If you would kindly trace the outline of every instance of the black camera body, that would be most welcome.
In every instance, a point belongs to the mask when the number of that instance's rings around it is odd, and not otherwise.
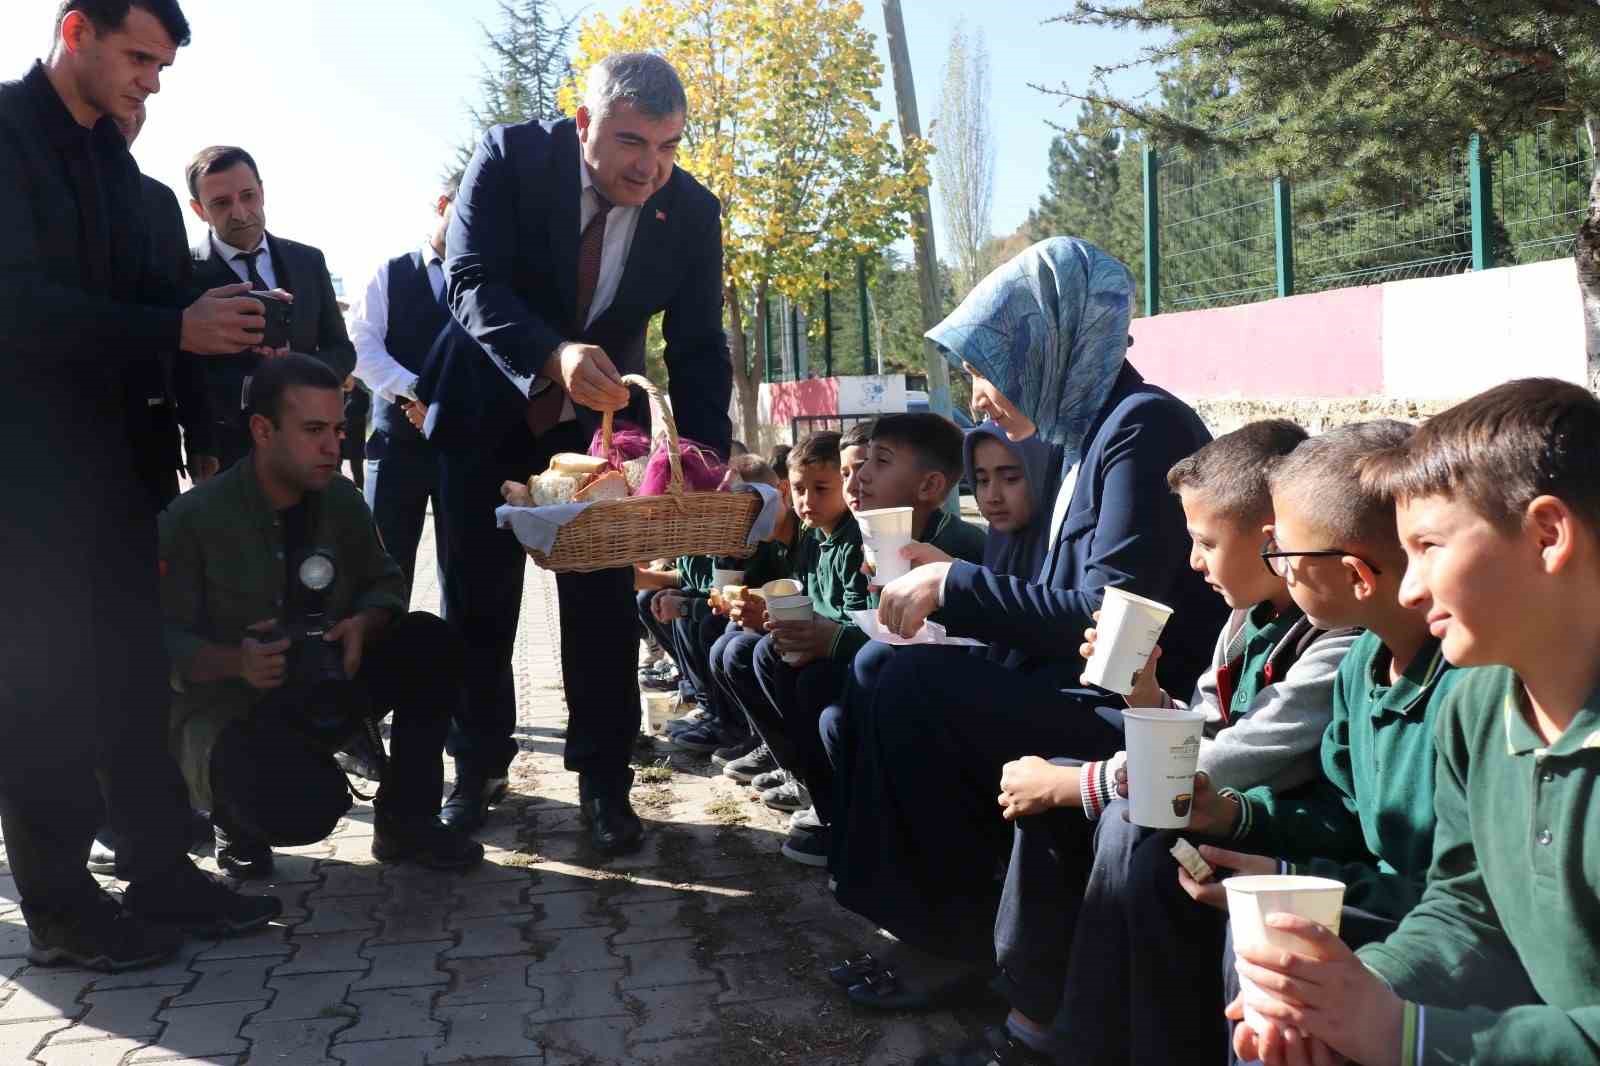
[[[259,291],[246,294],[262,305],[265,321],[265,325],[259,345],[267,348],[280,349],[289,346],[292,317],[292,306],[290,302],[266,295]]]
[[[287,717],[298,731],[317,744],[335,751],[359,731],[369,706],[365,689],[344,672],[343,645],[324,638],[336,621],[326,616],[324,599],[336,572],[331,551],[313,548],[296,568],[297,587],[290,590],[290,601],[300,607],[296,616],[263,638],[269,642],[287,639],[285,683],[269,695],[265,703]]]

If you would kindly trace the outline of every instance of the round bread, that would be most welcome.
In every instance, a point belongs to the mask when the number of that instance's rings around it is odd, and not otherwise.
[[[609,464],[605,459],[576,453],[559,453],[552,458],[548,472],[581,478],[601,473],[607,469]]]

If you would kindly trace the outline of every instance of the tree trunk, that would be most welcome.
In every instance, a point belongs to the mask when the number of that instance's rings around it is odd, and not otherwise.
[[[1587,114],[1585,118],[1593,159],[1588,212],[1576,235],[1574,247],[1574,255],[1584,314],[1587,362],[1587,383],[1590,391],[1600,393],[1600,115]]]
[[[764,365],[759,358],[751,361],[745,336],[741,296],[736,285],[729,284],[724,292],[729,319],[729,338],[733,367],[733,375],[740,419],[740,438],[753,449],[759,450],[759,386]]]

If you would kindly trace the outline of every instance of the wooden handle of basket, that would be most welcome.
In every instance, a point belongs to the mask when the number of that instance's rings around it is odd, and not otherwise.
[[[670,493],[681,496],[684,490],[684,481],[681,463],[679,438],[674,418],[659,389],[645,377],[631,374],[623,376],[622,380],[625,384],[639,388],[648,395],[653,409],[660,417],[667,433],[669,446],[668,452],[671,474]],[[603,413],[602,426],[602,453],[607,456],[611,454],[613,429],[613,412],[608,411]]]

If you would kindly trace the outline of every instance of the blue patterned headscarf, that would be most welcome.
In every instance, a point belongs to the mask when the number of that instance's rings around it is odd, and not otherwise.
[[[927,333],[958,371],[963,361],[971,364],[1036,425],[1040,438],[1064,449],[1067,466],[1080,460],[1087,434],[1114,387],[1125,360],[1134,289],[1133,277],[1122,263],[1095,246],[1077,238],[1055,237],[1035,244],[987,276],[945,320]]]

